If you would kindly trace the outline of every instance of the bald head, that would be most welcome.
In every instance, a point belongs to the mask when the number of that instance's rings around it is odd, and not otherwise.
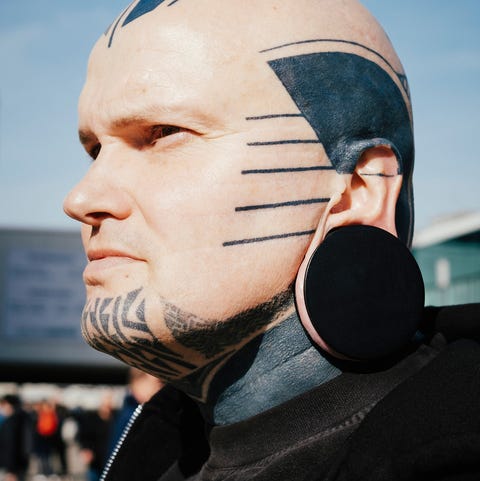
[[[229,50],[232,45],[247,47],[255,51],[261,50],[267,44],[277,45],[287,40],[294,41],[309,38],[321,38],[342,39],[366,43],[368,47],[381,51],[393,61],[396,57],[389,42],[382,29],[365,8],[357,0],[322,0],[318,1],[306,0],[280,2],[272,0],[233,2],[226,3],[219,0],[202,0],[194,2],[190,0],[139,0],[132,3],[112,24],[103,36],[110,48],[123,36],[133,33],[135,28],[144,33],[146,28],[160,29],[164,30],[177,26],[186,30],[193,30],[209,34],[217,42],[221,42]]]

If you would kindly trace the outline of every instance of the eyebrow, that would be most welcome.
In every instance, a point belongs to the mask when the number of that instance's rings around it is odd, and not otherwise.
[[[119,118],[111,122],[111,127],[114,129],[122,129],[130,127],[133,125],[152,124],[162,125],[165,123],[157,120],[148,115],[134,114],[128,116]]]
[[[114,130],[120,130],[134,125],[151,124],[155,124],[160,125],[163,123],[154,120],[153,118],[147,115],[129,115],[131,116],[122,117],[111,122],[110,127]],[[86,145],[97,141],[97,136],[89,129],[79,129],[79,140],[82,145]]]
[[[218,121],[215,118],[208,114],[198,111],[189,111],[185,107],[180,105],[170,106],[167,108],[153,105],[147,107],[139,112],[135,112],[108,122],[108,128],[113,131],[125,129],[134,126],[140,127],[166,125],[173,125],[203,133],[207,130],[212,128],[212,124]],[[89,127],[79,129],[79,139],[82,145],[86,145],[98,142],[98,138]]]

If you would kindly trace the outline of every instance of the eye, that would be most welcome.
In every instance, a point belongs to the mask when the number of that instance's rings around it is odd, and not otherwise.
[[[186,130],[178,126],[168,125],[157,125],[151,128],[149,141],[153,144],[158,140],[165,137],[173,135],[180,132]]]

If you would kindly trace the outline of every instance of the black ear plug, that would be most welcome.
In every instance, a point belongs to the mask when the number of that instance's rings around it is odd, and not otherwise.
[[[401,241],[391,234],[376,227],[361,225],[352,225],[339,228],[330,232],[312,255],[307,268],[304,283],[305,304],[311,323],[322,340],[337,353],[350,359],[367,361],[384,358],[399,352],[410,344],[421,322],[424,305],[424,285],[420,270],[411,252]]]

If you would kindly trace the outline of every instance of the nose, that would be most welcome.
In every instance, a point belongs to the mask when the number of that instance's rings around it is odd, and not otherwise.
[[[93,163],[85,176],[69,193],[66,197],[63,204],[64,212],[69,216],[85,224],[97,227],[107,218],[112,218],[120,220],[127,218],[131,213],[131,198],[121,180],[120,176],[98,163]]]

